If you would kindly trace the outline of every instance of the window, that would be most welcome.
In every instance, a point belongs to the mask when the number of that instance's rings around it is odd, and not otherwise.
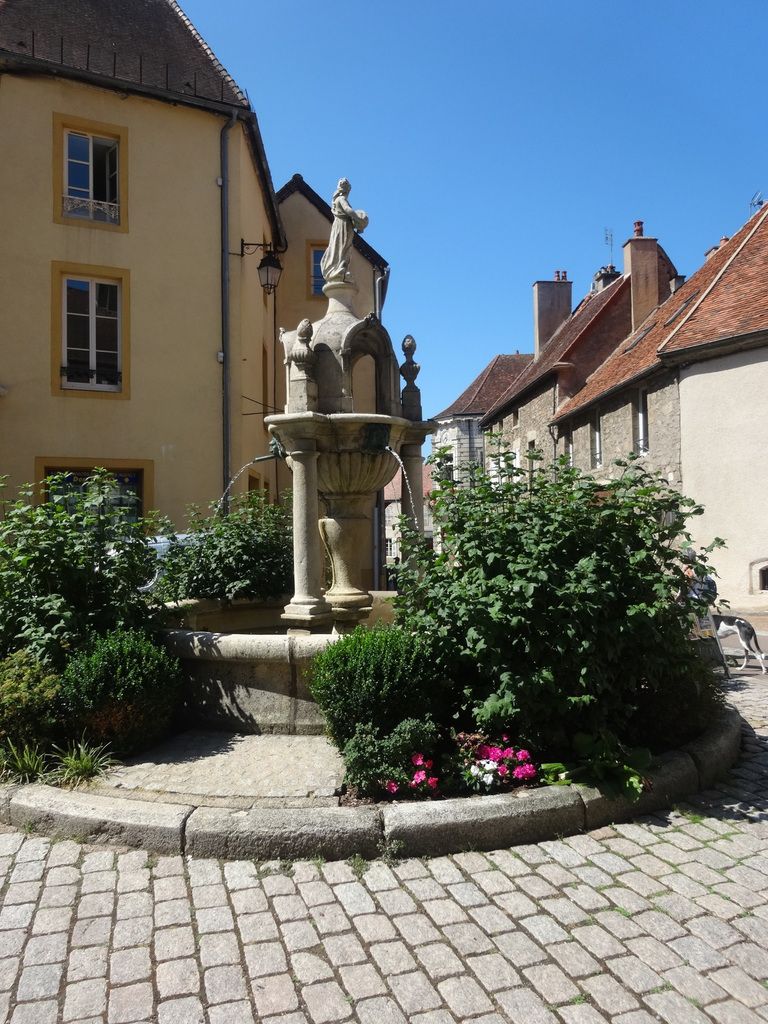
[[[323,292],[324,280],[321,268],[321,262],[327,247],[327,242],[311,242],[309,245],[309,286],[308,293],[310,297],[323,297]]]
[[[763,567],[759,572],[759,589],[762,591],[768,591],[768,567]]]
[[[63,215],[90,219],[119,225],[120,215],[118,181],[118,141],[67,131],[66,136],[65,186],[63,197]]]
[[[59,457],[40,457],[35,459],[35,477],[38,482],[53,474],[66,474],[62,490],[66,493],[81,489],[87,477],[98,467],[104,468],[114,475],[115,481],[110,503],[113,507],[125,510],[124,514],[133,521],[141,517],[146,510],[152,508],[154,499],[153,484],[153,464],[151,460],[132,460],[122,459],[106,460]]]
[[[119,282],[71,277],[64,277],[63,297],[62,388],[85,387],[117,390],[121,385],[120,341],[120,287]]]
[[[590,424],[590,464],[591,468],[601,468],[603,457],[601,431],[601,419],[599,411],[595,411],[593,418]]]
[[[639,391],[636,399],[635,432],[635,440],[636,452],[639,454],[647,454],[649,450],[648,402],[648,395],[645,389]]]
[[[53,369],[53,391],[60,394],[76,392],[128,397],[127,378],[128,352],[128,271],[82,265],[53,263],[52,357],[55,361]]]
[[[69,224],[75,223],[121,231],[127,230],[127,192],[126,187],[127,165],[127,131],[122,128],[54,114],[54,218],[57,222]]]
[[[527,446],[528,476],[528,480],[529,488],[532,487],[533,481],[535,462],[533,456],[536,450],[536,440],[529,440]]]

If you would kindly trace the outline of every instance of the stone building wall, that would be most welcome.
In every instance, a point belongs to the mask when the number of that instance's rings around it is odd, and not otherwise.
[[[573,465],[585,471],[591,471],[604,478],[613,478],[622,471],[612,464],[614,460],[624,458],[638,447],[638,409],[640,398],[640,388],[631,388],[608,399],[599,406],[602,456],[601,467],[592,466],[594,408],[574,417],[572,421],[560,426],[561,437],[558,443],[558,455],[565,452],[568,429],[572,430],[573,446]],[[647,385],[648,451],[641,454],[642,463],[649,468],[660,471],[670,483],[679,486],[681,481],[680,428],[680,408],[677,375],[671,371],[650,379]]]

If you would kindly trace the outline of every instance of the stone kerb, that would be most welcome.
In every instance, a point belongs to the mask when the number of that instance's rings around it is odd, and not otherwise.
[[[707,789],[737,761],[741,744],[741,715],[729,709],[715,725],[683,750],[669,752],[657,759],[648,774],[650,786],[637,802],[609,797],[587,787],[553,787],[517,791],[509,794],[417,803],[395,803],[376,807],[256,808],[247,811],[126,799],[37,785],[0,787],[0,821],[24,828],[29,826],[51,835],[93,841],[102,839],[159,852],[176,852],[221,858],[292,859],[321,855],[327,859],[344,859],[356,854],[371,858],[387,850],[402,856],[438,855],[468,849],[492,849],[592,830],[610,822],[620,822],[667,807],[699,790]]]

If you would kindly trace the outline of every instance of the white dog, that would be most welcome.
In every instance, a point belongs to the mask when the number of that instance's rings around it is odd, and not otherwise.
[[[762,673],[766,674],[766,660],[768,656],[761,650],[754,627],[744,618],[726,615],[713,614],[712,617],[719,639],[730,635],[737,634],[741,645],[744,651],[744,659],[740,669],[746,668],[750,654],[754,655],[760,662]]]

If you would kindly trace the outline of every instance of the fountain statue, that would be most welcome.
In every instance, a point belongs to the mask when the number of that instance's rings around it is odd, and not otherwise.
[[[392,479],[401,464],[405,474],[404,510],[420,528],[423,524],[422,443],[437,425],[422,419],[420,392],[414,381],[420,369],[414,361],[415,341],[408,335],[403,344],[405,362],[399,367],[389,335],[373,312],[360,319],[351,308],[357,289],[349,267],[354,235],[368,225],[366,213],[353,209],[349,202],[350,182],[342,177],[332,200],[333,222],[329,243],[321,264],[328,307],[323,317],[313,324],[304,319],[294,331],[282,331],[287,397],[284,413],[266,417],[265,424],[286,451],[293,478],[294,573],[295,592],[282,617],[288,626],[313,631],[347,627],[368,615],[372,595],[362,586],[363,566],[370,565],[372,556],[372,511],[377,493]],[[356,410],[352,376],[356,362],[364,356],[371,356],[375,367],[375,413]],[[331,566],[331,586],[324,590],[325,553]],[[400,395],[399,376],[407,382]]]

